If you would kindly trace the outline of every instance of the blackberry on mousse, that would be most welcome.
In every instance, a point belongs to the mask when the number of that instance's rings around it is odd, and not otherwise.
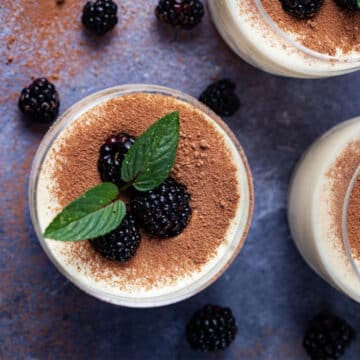
[[[125,185],[121,178],[121,166],[126,154],[130,148],[134,143],[136,139],[135,137],[123,132],[116,135],[110,136],[106,141],[100,148],[100,156],[98,162],[98,168],[102,181],[107,182],[111,182],[119,186]]]
[[[117,11],[117,4],[111,0],[97,0],[94,2],[89,0],[85,5],[83,9],[82,20],[83,25],[88,29],[92,31],[98,35],[103,35],[111,30],[115,27],[118,22]]]
[[[309,324],[304,337],[303,345],[310,358],[313,360],[318,360],[339,359],[344,353],[347,348],[355,337],[355,331],[346,321],[330,313],[324,313],[319,314],[312,319]]]
[[[308,19],[314,17],[318,12],[322,6],[325,0],[279,0],[281,3],[284,10],[291,15],[299,19]]]
[[[213,305],[207,305],[194,313],[187,325],[186,332],[187,341],[194,350],[208,351],[225,350],[233,341],[237,333],[236,321],[230,308]]]
[[[360,10],[360,2],[357,0],[335,0],[337,4],[341,7],[346,10],[354,11],[356,10]]]
[[[32,82],[29,86],[23,89],[20,96],[18,105],[22,113],[30,119],[36,122],[43,123],[49,123],[54,121],[58,115],[60,104],[59,94],[54,85],[45,78],[38,78]]]
[[[204,7],[201,1],[197,0],[160,0],[155,10],[155,14],[159,21],[170,25],[176,27],[186,30],[190,30],[197,26],[201,21],[204,15]]]
[[[101,237],[89,241],[94,249],[107,259],[121,262],[125,262],[131,259],[135,254],[139,246],[141,238],[139,228],[135,218],[128,212],[121,224],[117,229]]]
[[[154,237],[167,238],[179,235],[189,223],[192,212],[190,204],[190,194],[186,191],[186,187],[171,178],[169,178],[157,188],[147,192],[137,192],[130,202],[130,206],[131,210],[138,220],[140,224],[148,234]]]

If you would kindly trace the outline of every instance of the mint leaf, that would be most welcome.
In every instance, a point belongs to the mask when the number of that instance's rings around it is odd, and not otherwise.
[[[120,225],[126,213],[126,205],[120,200],[113,202],[118,197],[119,193],[117,186],[111,183],[102,183],[89,190],[71,203],[59,214],[55,218],[45,231],[44,236],[49,239],[65,241],[75,241],[95,238],[109,233]]]
[[[357,0],[357,6],[360,10],[360,0]]]
[[[174,164],[179,141],[179,112],[172,112],[159,120],[150,127],[146,132],[141,135],[131,147],[124,159],[122,164],[121,175],[123,181],[127,183],[131,183],[138,191],[147,191],[157,187],[167,178]]]

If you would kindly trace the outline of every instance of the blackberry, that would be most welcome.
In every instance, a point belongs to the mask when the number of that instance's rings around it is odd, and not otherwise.
[[[42,123],[48,123],[55,120],[58,114],[60,104],[59,95],[54,85],[45,78],[40,78],[35,80],[34,80],[30,86],[23,89],[20,96],[18,105],[23,114],[24,114],[34,121]]]
[[[109,31],[114,28],[118,21],[117,12],[117,5],[111,0],[96,0],[95,2],[89,1],[86,3],[83,9],[82,20],[83,25],[88,29],[95,32],[98,35],[103,35]]]
[[[317,13],[323,4],[324,0],[279,0],[282,4],[283,9],[288,13],[293,16],[299,19],[308,19],[314,17]]]
[[[207,305],[194,313],[187,325],[186,334],[188,342],[194,350],[209,351],[223,350],[229,346],[233,341],[237,333],[237,328],[235,319],[230,308],[225,308],[214,305]]]
[[[359,10],[360,8],[360,2],[357,0],[335,0],[338,5],[343,8],[349,10]]]
[[[343,320],[333,314],[327,313],[320,313],[310,321],[303,340],[303,346],[312,360],[317,360],[338,359],[344,352],[355,336],[355,333],[352,327]]]
[[[201,1],[197,0],[160,0],[155,10],[155,14],[159,21],[186,30],[191,30],[200,23],[204,15],[204,7]]]
[[[240,105],[240,101],[235,92],[236,85],[231,80],[223,79],[208,86],[202,94],[200,95],[199,100],[209,107],[216,113],[221,116],[231,116],[239,109]]]
[[[90,240],[90,242],[94,249],[107,259],[123,262],[130,260],[135,254],[139,246],[141,237],[140,236],[139,228],[135,219],[130,213],[127,213],[123,221],[119,227],[113,231],[101,237]]]
[[[100,151],[100,156],[98,162],[98,168],[102,181],[107,182],[111,182],[121,187],[124,183],[121,179],[121,168],[122,162],[126,155],[128,151],[135,141],[135,137],[125,133],[119,133],[119,134],[111,136],[107,139],[105,143],[101,146]]]
[[[137,192],[134,196],[130,203],[131,210],[138,220],[141,226],[152,236],[162,238],[168,238],[180,234],[186,227],[190,219],[192,211],[189,203],[191,195],[187,193],[185,186],[170,178],[169,178],[156,189],[146,192]]]

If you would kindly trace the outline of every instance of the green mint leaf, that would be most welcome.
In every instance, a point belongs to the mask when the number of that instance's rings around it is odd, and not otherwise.
[[[122,180],[133,185],[138,191],[148,191],[160,185],[168,176],[174,164],[179,141],[179,112],[172,112],[162,118],[152,125],[146,132],[141,135],[131,147],[124,159],[122,165],[121,174]]]
[[[360,10],[360,0],[357,0],[357,6]]]
[[[119,192],[117,186],[111,183],[102,183],[89,190],[71,203],[58,214],[45,231],[44,236],[49,239],[65,241],[74,241],[90,239],[105,235],[113,230],[120,225],[126,213],[126,205],[120,200],[112,202],[118,198]]]

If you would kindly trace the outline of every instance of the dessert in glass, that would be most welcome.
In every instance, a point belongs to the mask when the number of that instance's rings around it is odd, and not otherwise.
[[[360,226],[359,215],[360,200],[359,183],[360,147],[360,117],[347,121],[337,126],[329,131],[313,144],[300,161],[294,173],[289,193],[288,216],[291,232],[296,245],[306,262],[322,277],[329,283],[360,303],[360,279],[359,275],[360,255]]]
[[[352,11],[342,9],[334,0],[326,0],[323,4],[319,1],[319,9],[315,12],[310,14],[311,18],[299,19],[286,12],[280,0],[209,0],[209,8],[214,22],[220,34],[230,47],[245,61],[267,72],[277,75],[299,78],[319,78],[335,76],[351,72],[360,69],[360,43],[359,39],[360,11],[356,10]]]
[[[251,174],[245,154],[234,135],[221,119],[205,106],[192,97],[172,89],[150,85],[126,85],[100,91],[78,102],[62,115],[44,138],[35,157],[31,174],[29,191],[31,215],[35,231],[44,250],[59,271],[77,286],[89,294],[110,303],[133,307],[149,307],[160,306],[176,302],[194,295],[211,284],[222,274],[242,248],[249,229],[253,208],[253,188]],[[141,242],[132,257],[122,262],[110,260],[101,254],[88,240],[72,242],[52,240],[43,235],[51,220],[65,207],[89,189],[101,183],[99,171],[99,155],[109,139],[119,138],[119,133],[127,133],[137,138],[160,118],[174,111],[178,111],[180,120],[180,139],[174,165],[170,174],[171,178],[185,188],[191,207],[191,216],[186,226],[167,238],[159,238],[141,228]],[[135,190],[124,193],[122,200],[128,204]]]

